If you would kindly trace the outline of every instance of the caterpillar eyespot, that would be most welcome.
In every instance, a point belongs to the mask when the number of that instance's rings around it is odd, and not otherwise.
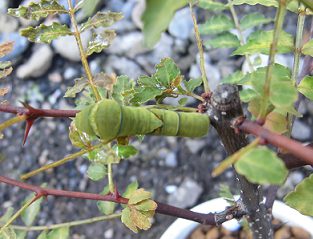
[[[105,99],[84,109],[76,115],[75,124],[78,129],[90,135],[95,135],[104,140],[109,141],[119,137],[125,136],[140,135],[138,134],[147,135],[145,134],[168,136],[195,137],[201,137],[207,134],[210,122],[208,116],[204,114],[196,113],[177,112],[163,109],[149,109],[141,107],[122,106],[113,100]]]

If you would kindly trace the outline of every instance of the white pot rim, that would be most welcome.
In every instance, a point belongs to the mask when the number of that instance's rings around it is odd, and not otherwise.
[[[313,218],[303,215],[294,209],[279,201],[275,201],[273,207],[273,216],[278,219],[287,224],[300,227],[304,229],[310,233],[313,239]],[[162,235],[160,239],[183,239],[187,237],[199,224],[199,223],[191,221],[184,219],[176,219],[168,228]],[[204,213],[214,212],[218,212],[223,211],[228,204],[227,201],[222,198],[216,198],[203,203],[198,205],[191,209],[192,211]],[[240,224],[234,219],[224,223],[223,226],[230,227],[235,228],[233,227]]]

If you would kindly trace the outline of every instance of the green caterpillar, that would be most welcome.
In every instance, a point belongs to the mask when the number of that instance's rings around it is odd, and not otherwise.
[[[90,135],[95,135],[106,141],[109,141],[121,136],[144,135],[149,134],[154,135],[171,136],[194,137],[201,137],[207,134],[209,126],[209,117],[203,114],[195,113],[178,112],[160,109],[148,109],[141,107],[122,106],[113,100],[105,99],[80,111],[76,116],[75,120],[75,124],[78,129]]]

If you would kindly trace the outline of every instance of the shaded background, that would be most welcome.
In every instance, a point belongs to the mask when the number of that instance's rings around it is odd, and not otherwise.
[[[131,181],[138,180],[140,186],[152,192],[156,200],[187,208],[191,207],[199,203],[218,196],[219,186],[223,183],[229,185],[233,193],[237,193],[233,172],[229,170],[219,177],[213,179],[210,175],[211,171],[226,156],[214,129],[210,129],[209,136],[199,139],[193,139],[169,137],[146,137],[142,143],[135,143],[140,152],[137,156],[121,162],[114,170],[114,179],[122,192]],[[73,40],[64,38],[54,41],[51,46],[42,44],[33,44],[18,35],[18,30],[33,23],[28,21],[16,19],[5,14],[7,7],[17,7],[21,1],[0,0],[0,41],[15,40],[15,47],[11,56],[14,63],[14,72],[10,77],[0,81],[0,87],[10,87],[10,93],[3,97],[13,105],[19,105],[19,101],[28,101],[33,107],[67,109],[75,107],[73,100],[62,98],[68,86],[73,86],[73,80],[84,73]],[[185,8],[178,11],[173,19],[167,32],[163,34],[158,44],[151,50],[142,46],[143,36],[140,29],[140,13],[142,9],[141,1],[107,0],[97,6],[99,10],[122,11],[125,18],[113,26],[118,34],[112,46],[102,53],[93,55],[89,60],[92,72],[95,73],[103,71],[107,73],[125,74],[135,79],[142,74],[152,74],[155,66],[162,57],[172,57],[178,65],[186,78],[200,77],[197,59],[197,48],[193,34],[193,28],[189,9]],[[5,137],[0,143],[0,174],[18,179],[21,174],[62,158],[66,155],[78,151],[72,147],[68,138],[69,119],[40,119],[32,129],[26,145],[22,148],[23,125],[17,125],[4,131]],[[47,181],[48,187],[97,193],[102,191],[107,182],[93,182],[85,176],[89,163],[85,158],[79,158],[60,167],[38,175],[27,181],[37,185]],[[159,238],[161,234],[174,219],[167,216],[157,215],[150,230],[136,235],[131,232],[118,220],[103,222],[72,228],[72,238],[113,238],[117,239],[138,238]],[[100,215],[95,202],[91,201],[49,197],[43,204],[36,225],[44,225],[88,218]],[[230,57],[232,49],[211,50],[205,49],[206,68],[211,87],[214,88],[224,77],[241,68],[244,62],[243,57]],[[312,125],[313,103],[306,101],[301,103],[299,111],[304,116],[296,121],[292,136],[304,142],[312,139]],[[19,189],[0,184],[0,216],[10,206],[17,208],[28,193]],[[291,172],[284,186],[279,191],[277,198],[281,198],[312,171],[308,168],[304,168]],[[261,12],[270,17],[274,17],[275,9],[268,9],[261,7],[242,6],[237,8],[239,16],[255,11]],[[285,23],[285,31],[294,34],[296,26],[296,14],[289,14]],[[280,56],[280,61],[288,66],[292,65],[292,55]],[[197,9],[197,15],[200,23],[209,17],[205,11]],[[0,120],[4,121],[13,115],[0,113]],[[91,35],[88,31],[83,37],[83,42],[87,43]],[[196,106],[198,102],[189,98],[189,106]],[[177,103],[177,99],[168,99],[166,103],[173,104]],[[60,21],[67,23],[69,19],[61,16]],[[262,28],[269,29],[273,26],[269,24]],[[29,238],[33,238],[36,234],[31,234]],[[24,5],[30,1],[23,1]]]

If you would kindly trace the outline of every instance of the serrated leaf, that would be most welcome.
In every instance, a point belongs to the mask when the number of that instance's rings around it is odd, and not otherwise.
[[[46,43],[50,44],[52,40],[53,40],[61,36],[71,35],[73,34],[69,28],[65,25],[61,25],[60,23],[54,22],[53,21],[52,25],[47,26],[43,24],[38,25],[40,26],[35,27],[31,27],[25,28],[20,31],[20,34],[25,37],[28,38],[29,41],[37,43]]]
[[[200,0],[198,4],[199,7],[204,9],[216,12],[218,11],[222,11],[229,8],[228,7],[228,6],[222,3],[214,1],[215,0]]]
[[[150,217],[147,216],[141,212],[135,209],[132,209],[131,207],[131,211],[130,216],[135,225],[140,229],[145,230],[149,229],[151,226],[151,224]]]
[[[50,232],[48,233],[47,238],[48,239],[68,239],[69,237],[69,227],[61,227],[63,228],[54,229]]]
[[[15,231],[16,237],[16,239],[25,239],[27,235],[27,231],[23,231],[17,230]]]
[[[0,235],[0,239],[16,239],[16,234],[13,228],[11,227],[7,227],[3,229]]]
[[[254,5],[258,4],[269,7],[270,6],[278,6],[278,4],[276,0],[233,0],[232,3],[232,4],[236,5],[240,5],[245,4]]]
[[[231,29],[235,28],[234,23],[228,16],[224,15],[216,15],[218,16],[214,16],[209,19],[204,23],[203,24],[199,24],[199,30],[200,34],[216,34],[231,30]]]
[[[46,231],[42,231],[38,236],[37,239],[48,239],[47,236],[47,232]]]
[[[275,132],[279,134],[282,134],[286,132],[287,130],[287,126],[288,122],[286,116],[274,111],[272,112],[271,112],[267,115],[265,123],[263,127],[270,130],[270,131]]]
[[[105,215],[109,215],[113,213],[115,209],[116,203],[108,201],[97,201],[97,206],[100,212],[101,212]],[[105,195],[109,193],[110,192],[109,187],[109,185],[106,185],[101,193],[101,195]]]
[[[74,81],[74,86],[70,87],[68,87],[65,93],[64,97],[67,98],[75,98],[76,96],[76,94],[80,93],[88,84],[87,79],[83,77],[79,78],[76,78]]]
[[[222,79],[221,83],[236,84],[240,84],[240,83],[244,76],[242,72],[243,71],[238,71],[234,72],[235,73],[229,75],[223,79]]]
[[[107,173],[107,168],[101,163],[94,162],[90,164],[87,171],[87,175],[90,179],[94,181],[98,181],[104,178]]]
[[[84,23],[82,25],[80,30],[81,32],[87,30],[85,29],[93,28],[104,27],[108,27],[112,25],[116,22],[122,19],[123,17],[122,13],[107,11],[105,12],[97,12],[94,16],[90,18]]]
[[[198,87],[202,84],[202,80],[201,78],[197,78],[195,79],[191,79],[187,81],[185,80],[183,80],[183,83],[186,88],[186,89],[188,92],[192,92]]]
[[[297,87],[299,92],[303,94],[306,97],[311,100],[313,100],[313,76],[305,76]]]
[[[273,30],[269,30],[271,31],[257,31],[251,34],[248,39],[246,44],[243,45],[233,52],[232,55],[242,55],[260,53],[266,54],[268,55],[270,50],[270,46],[273,40]],[[291,34],[284,32],[286,31],[281,31],[279,40],[278,41],[277,53],[285,53],[292,52],[294,48],[293,38]]]
[[[128,158],[132,156],[137,154],[138,152],[138,151],[134,146],[130,145],[120,145],[118,144],[113,147],[113,148],[118,156],[118,157],[123,158]]]
[[[251,28],[256,26],[265,24],[270,22],[273,21],[272,19],[264,17],[264,15],[260,13],[252,13],[244,16],[240,21],[240,25],[241,29],[245,30],[246,29]]]
[[[282,185],[288,173],[288,171],[285,166],[282,160],[276,156],[276,154],[269,149],[263,146],[259,146],[261,147],[255,148],[250,150],[244,154],[242,156],[235,164],[235,168],[238,173],[246,177],[250,182],[260,184],[267,184]]]
[[[118,76],[116,82],[113,87],[112,98],[117,101],[120,105],[128,105],[130,100],[133,96],[134,90],[133,91],[134,85],[134,81],[129,78],[128,76],[124,75],[120,76]]]
[[[48,15],[59,14],[65,14],[69,12],[55,0],[41,0],[40,2],[36,3],[37,2],[32,2],[27,6],[19,6],[19,8],[14,8],[8,9],[8,14],[9,14],[16,17],[20,17],[31,20],[40,20],[40,18],[44,18],[48,16]]]
[[[303,46],[301,51],[304,55],[308,55],[313,57],[313,39],[309,40],[311,41],[306,42]]]
[[[253,89],[247,88],[248,89],[244,89],[239,92],[241,101],[245,102],[249,102],[254,98],[258,96],[258,95]]]
[[[143,12],[142,20],[144,24],[143,29],[145,45],[150,48],[154,46],[159,40],[162,32],[166,30],[175,12],[180,8],[187,4],[189,0],[174,0],[176,1],[160,0],[157,1],[153,0],[146,0],[146,8],[144,14]]]
[[[306,178],[296,186],[295,190],[291,192],[285,196],[284,200],[286,204],[294,208],[304,215],[313,216],[313,209],[312,205],[313,199],[313,189],[312,191],[313,185],[313,174],[310,175],[310,176]]]
[[[26,226],[31,226],[36,218],[39,212],[40,212],[41,202],[43,201],[43,197],[42,197],[34,202],[22,212],[21,217],[22,220]],[[34,196],[34,194],[31,194],[25,199],[23,204],[26,202],[30,201]]]
[[[11,67],[8,68],[3,70],[0,70],[0,79],[4,78],[11,74],[13,70],[13,68]]]
[[[137,104],[141,104],[153,99],[155,99],[155,97],[162,95],[163,91],[163,90],[153,87],[144,87],[146,88],[141,88],[137,90],[134,94],[132,100],[131,98],[131,102]]]
[[[152,200],[149,199],[142,201],[138,203],[134,206],[137,210],[142,211],[155,211],[157,207],[157,204]]]
[[[7,42],[0,44],[0,58],[6,55],[10,52],[11,52],[13,48],[14,42]]]
[[[140,202],[151,198],[152,195],[151,192],[146,191],[142,188],[136,190],[130,195],[129,199],[128,204],[136,204]]]
[[[115,31],[113,30],[107,30],[99,34],[93,34],[93,35],[92,39],[88,42],[87,53],[88,56],[94,53],[94,52],[99,53],[110,46],[112,42],[116,35]]]
[[[0,225],[2,225],[6,223],[11,217],[14,213],[14,209],[13,207],[9,207],[4,214],[4,215],[1,216],[0,221]]]
[[[123,192],[123,197],[128,198],[129,198],[134,191],[138,189],[138,185],[139,186],[137,181],[133,181],[135,182],[130,183],[127,187],[124,193]]]
[[[9,61],[4,61],[0,62],[0,68],[1,70],[7,68],[11,66],[11,62]]]
[[[240,46],[240,42],[236,35],[231,34],[233,33],[225,32],[212,39],[206,40],[204,43],[204,45],[208,48],[233,48],[238,47]]]
[[[167,88],[170,88],[171,85],[179,76],[181,79],[180,70],[173,60],[174,59],[168,58],[163,58],[160,63],[156,65],[156,72],[154,75],[158,82]]]
[[[122,210],[122,212],[121,219],[122,223],[135,233],[138,233],[138,230],[132,218],[131,217],[131,212],[129,207],[127,207]]]

